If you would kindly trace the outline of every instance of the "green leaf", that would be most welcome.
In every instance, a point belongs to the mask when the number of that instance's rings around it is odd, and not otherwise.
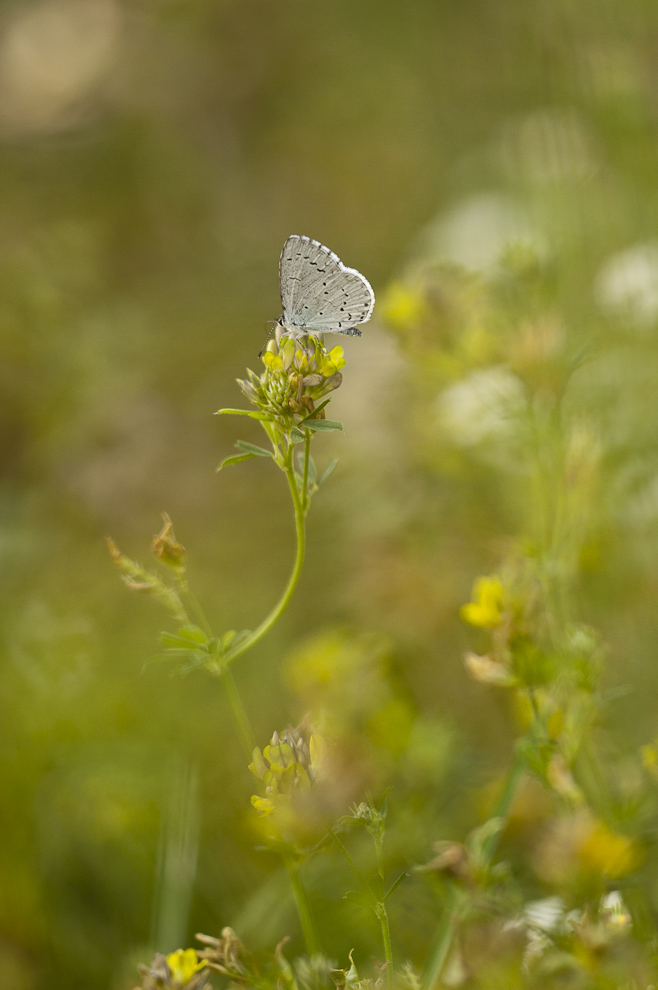
[[[408,875],[406,872],[403,872],[394,882],[386,893],[382,899],[382,903],[386,903],[398,887],[402,882]]]
[[[292,427],[290,434],[291,441],[295,444],[305,441],[305,434],[301,430],[296,427]]]
[[[162,632],[159,637],[160,641],[166,646],[177,651],[194,651],[198,650],[200,644],[182,635],[166,632]],[[208,641],[204,639],[204,644]]]
[[[247,638],[252,634],[252,630],[248,629],[243,629],[235,634],[231,644],[234,649],[236,647],[240,644]]]
[[[206,653],[197,653],[190,658],[188,662],[180,666],[177,672],[180,676],[186,676],[194,670],[205,665],[210,659]]]
[[[301,421],[303,425],[309,420],[315,419],[321,410],[325,408],[331,400],[330,396],[314,409],[313,413],[309,414],[305,419]]]
[[[236,455],[232,455],[224,459],[219,465],[216,470],[217,473],[224,468],[231,465],[254,458],[257,455],[250,453],[243,453]]]
[[[304,427],[315,432],[320,432],[343,431],[343,424],[337,421],[317,419],[317,420],[312,419],[304,421]]]
[[[309,455],[308,476],[308,485],[310,489],[316,486],[317,478],[317,473],[315,464],[313,458]],[[300,453],[297,458],[295,472],[300,482],[303,480],[304,455]]]
[[[178,635],[198,645],[206,645],[208,642],[208,638],[205,632],[197,624],[186,624],[177,630]]]
[[[338,463],[338,459],[334,459],[328,466],[318,479],[317,484],[319,488],[331,475],[334,471]]]
[[[251,454],[252,456],[265,457],[273,457],[272,451],[271,451],[259,446],[242,440],[238,440],[235,445],[241,452]]]
[[[218,410],[213,414],[218,415],[230,415],[247,416],[259,420],[266,420],[269,418],[266,414],[255,411],[227,408]]]

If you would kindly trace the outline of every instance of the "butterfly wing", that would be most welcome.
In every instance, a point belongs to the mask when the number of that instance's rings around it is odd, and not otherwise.
[[[355,324],[366,322],[371,316],[375,299],[370,283],[355,269],[347,268],[333,252],[317,241],[293,234],[285,243],[280,260],[280,281],[283,310],[283,324],[287,329],[320,333],[325,332],[349,333]]]

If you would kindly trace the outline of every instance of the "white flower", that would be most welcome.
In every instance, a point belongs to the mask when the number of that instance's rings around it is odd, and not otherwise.
[[[624,316],[636,327],[643,328],[650,326],[658,319],[658,242],[652,241],[636,245],[614,255],[603,265],[596,278],[595,285],[595,294],[599,304],[613,315]]]
[[[441,426],[459,446],[469,447],[509,439],[515,436],[518,426],[518,418],[525,406],[524,386],[520,379],[503,365],[474,371],[463,380],[445,389],[440,395],[438,401],[438,413]]]

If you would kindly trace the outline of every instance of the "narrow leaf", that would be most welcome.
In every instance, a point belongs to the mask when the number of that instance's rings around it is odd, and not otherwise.
[[[159,637],[160,641],[166,646],[177,650],[188,651],[194,651],[198,649],[199,643],[194,642],[188,637],[182,635],[166,632],[162,632]]]
[[[266,420],[269,418],[266,414],[255,411],[249,410],[234,409],[230,408],[226,408],[218,410],[213,414],[218,415],[230,415],[245,416],[259,420]]]
[[[309,455],[308,474],[308,487],[310,489],[316,486],[317,478],[317,473],[316,466],[312,457]],[[299,476],[300,481],[303,479],[304,455],[300,453],[297,457],[295,469],[295,473]]]
[[[225,651],[234,639],[236,635],[236,630],[229,630],[220,637],[220,643],[222,651]]]
[[[191,657],[189,661],[181,666],[177,671],[178,675],[182,677],[187,675],[196,669],[203,666],[208,662],[209,658],[207,654],[196,654]]]
[[[402,882],[408,875],[406,872],[403,872],[394,882],[384,896],[381,903],[386,903],[398,887]]]
[[[322,485],[333,473],[338,463],[338,459],[334,459],[328,466],[318,479],[317,483],[318,487]]]
[[[177,634],[189,640],[198,645],[206,645],[208,642],[208,638],[206,634],[198,625],[192,624],[186,624],[177,630]]]
[[[330,396],[314,409],[313,413],[309,414],[305,419],[301,421],[304,425],[308,420],[312,420],[317,417],[318,413],[328,405],[331,400]]]
[[[251,635],[252,630],[248,629],[243,629],[235,634],[231,644],[234,649],[247,638]]]
[[[304,421],[304,427],[315,432],[343,431],[343,424],[337,421],[317,419],[312,419]]]
[[[254,456],[265,457],[273,457],[272,451],[271,451],[259,446],[242,440],[238,440],[235,445],[240,450],[245,453],[248,453]]]
[[[228,466],[251,459],[257,455],[250,453],[243,453],[236,455],[232,455],[224,459],[216,469],[217,472]]]

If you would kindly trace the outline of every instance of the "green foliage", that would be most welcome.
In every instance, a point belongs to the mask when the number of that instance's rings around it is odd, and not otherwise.
[[[0,984],[8,990],[132,990],[137,962],[161,953],[150,980],[226,984],[231,975],[188,970],[190,955],[166,962],[199,929],[221,935],[228,921],[244,942],[242,985],[451,987],[643,990],[656,984],[658,730],[656,726],[657,448],[655,8],[644,2],[535,5],[505,2],[390,4],[208,3],[18,2],[6,5],[0,35],[1,336],[0,539],[3,557],[0,862]],[[320,237],[370,276],[379,302],[362,340],[345,340],[346,368],[298,368],[290,346],[244,380],[264,405],[209,417],[278,314],[276,254],[291,229]],[[314,732],[328,740],[327,775],[295,798],[287,845],[277,846],[248,798],[268,785],[245,770],[254,748],[308,713]],[[140,546],[167,504],[191,553],[161,531],[147,566],[116,551],[129,596],[119,594],[98,548],[107,531],[124,547]],[[327,831],[362,803],[377,810],[388,791],[380,870],[373,836],[361,825],[333,828],[363,880]],[[140,599],[154,600],[170,619],[161,649],[174,669],[196,669],[197,676],[173,680],[144,665],[159,619]],[[320,427],[329,395],[347,431],[319,437]],[[220,449],[250,468],[212,475]],[[232,450],[236,429],[270,457]],[[393,967],[385,961],[382,900],[388,914]],[[294,580],[275,601],[291,553]],[[337,453],[342,467],[314,499]],[[313,497],[306,560],[303,526]],[[496,586],[470,593],[479,578]]]

